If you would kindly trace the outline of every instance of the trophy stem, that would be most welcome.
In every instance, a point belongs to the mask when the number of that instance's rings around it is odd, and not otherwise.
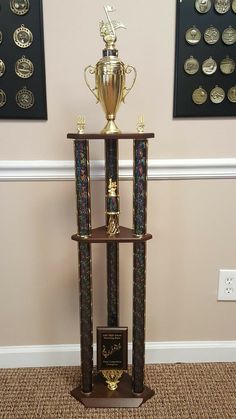
[[[106,125],[101,132],[101,134],[118,134],[122,132],[120,130],[117,126],[114,120],[108,120],[108,121]]]

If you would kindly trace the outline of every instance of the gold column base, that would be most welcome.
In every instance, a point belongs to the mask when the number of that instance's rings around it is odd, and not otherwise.
[[[117,134],[121,133],[121,130],[116,126],[118,125],[116,125],[114,120],[108,120],[108,121],[106,125],[101,132],[101,134]]]

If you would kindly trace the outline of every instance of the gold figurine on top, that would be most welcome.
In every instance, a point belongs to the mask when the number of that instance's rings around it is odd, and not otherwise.
[[[103,50],[103,58],[101,58],[95,66],[88,65],[84,71],[85,81],[88,87],[102,107],[106,115],[107,123],[101,132],[101,133],[106,134],[121,133],[115,122],[117,112],[122,101],[124,102],[125,98],[132,88],[135,82],[137,73],[135,68],[129,65],[125,65],[118,57],[118,51],[115,44],[117,39],[116,30],[120,28],[125,28],[124,24],[115,20],[111,20],[110,13],[114,12],[115,10],[114,6],[107,5],[103,7],[107,18],[107,22],[101,21],[100,24],[100,33],[105,43],[105,47]],[[133,73],[134,76],[130,88],[126,87],[126,75]],[[91,87],[87,77],[88,74],[95,75],[95,88]]]

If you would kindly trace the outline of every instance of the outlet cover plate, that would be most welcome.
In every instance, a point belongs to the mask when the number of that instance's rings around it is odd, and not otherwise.
[[[236,270],[225,269],[221,269],[219,272],[219,279],[218,296],[218,300],[221,301],[236,301]]]

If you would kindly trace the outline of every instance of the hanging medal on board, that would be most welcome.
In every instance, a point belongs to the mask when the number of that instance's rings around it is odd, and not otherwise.
[[[31,108],[34,104],[34,96],[32,92],[25,87],[16,93],[16,101],[17,105],[23,109],[27,109]]]
[[[21,16],[27,14],[29,10],[29,0],[11,0],[10,3],[10,8],[13,13]]]
[[[7,100],[5,92],[1,89],[0,90],[0,108],[4,106],[5,105]]]
[[[5,62],[4,64],[3,60],[0,59],[0,77],[2,77],[4,75],[5,71]]]
[[[34,66],[32,62],[23,55],[22,58],[18,59],[15,64],[15,71],[18,76],[18,77],[26,79],[32,76],[34,71]]]
[[[17,28],[14,32],[13,37],[15,44],[21,48],[27,48],[32,44],[33,40],[33,35],[31,31],[22,24],[21,27]]]

